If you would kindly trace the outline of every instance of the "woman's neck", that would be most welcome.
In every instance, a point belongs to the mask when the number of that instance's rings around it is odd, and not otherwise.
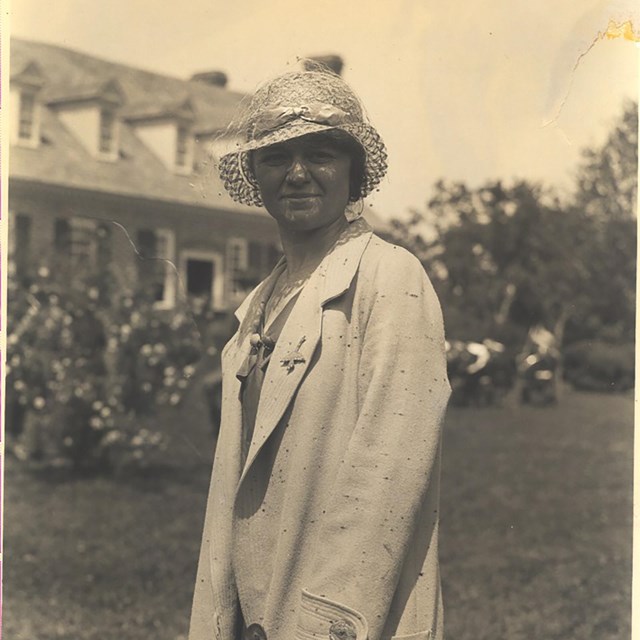
[[[330,251],[349,224],[343,216],[330,225],[309,231],[297,231],[282,227],[279,228],[283,249],[287,264],[286,274],[289,281],[310,274]]]

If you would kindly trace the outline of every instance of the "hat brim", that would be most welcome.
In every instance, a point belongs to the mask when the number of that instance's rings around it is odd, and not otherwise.
[[[386,172],[387,164],[387,155],[385,145],[376,130],[367,123],[352,123],[332,126],[308,121],[299,121],[294,123],[290,123],[259,138],[239,145],[234,151],[227,153],[220,158],[218,166],[220,177],[225,188],[234,201],[253,206],[263,206],[259,188],[250,165],[249,152],[310,134],[333,130],[340,130],[348,134],[361,145],[365,153],[365,165],[360,197],[365,198],[377,186]]]

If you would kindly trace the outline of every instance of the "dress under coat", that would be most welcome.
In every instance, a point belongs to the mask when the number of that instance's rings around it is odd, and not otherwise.
[[[375,236],[363,219],[353,223],[306,283],[280,335],[266,373],[246,463],[241,466],[242,418],[238,369],[250,350],[249,340],[263,301],[285,265],[284,258],[238,309],[239,330],[222,351],[223,391],[221,427],[216,449],[193,603],[189,640],[235,640],[240,608],[246,625],[259,624],[269,640],[329,640],[332,629],[346,629],[358,640],[376,640],[398,636],[415,640],[442,639],[442,607],[438,561],[439,477],[442,422],[450,392],[447,376],[442,316],[438,300],[420,262],[410,253]],[[300,360],[292,369],[280,363],[295,351]]]

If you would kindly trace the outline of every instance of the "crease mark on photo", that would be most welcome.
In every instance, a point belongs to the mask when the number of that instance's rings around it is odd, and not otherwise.
[[[610,18],[605,31],[598,31],[584,51],[579,54],[572,68],[566,90],[554,115],[549,119],[542,123],[541,128],[545,128],[554,123],[570,146],[572,143],[570,139],[564,132],[557,122],[565,106],[573,87],[575,75],[582,62],[598,43],[606,39],[613,40],[621,37],[636,43],[640,43],[640,33],[636,33],[632,19],[618,22]]]
[[[186,288],[180,274],[179,270],[173,260],[166,258],[144,256],[139,250],[130,233],[123,224],[115,220],[109,220],[110,223],[121,230],[134,252],[138,259],[146,261],[158,261],[167,264],[172,270],[176,278],[176,305],[181,302],[186,317],[188,317],[199,340],[201,354],[199,359],[195,364],[196,372],[189,378],[192,380],[202,373],[198,365],[202,365],[207,360],[204,357],[206,351],[206,347],[204,343],[204,338],[200,330],[191,310],[187,303]],[[180,437],[196,455],[200,461],[206,459],[193,442],[188,438],[184,434],[181,430],[175,431]],[[188,391],[193,392],[193,384]]]

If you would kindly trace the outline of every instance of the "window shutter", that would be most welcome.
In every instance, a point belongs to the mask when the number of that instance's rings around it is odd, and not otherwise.
[[[55,239],[54,241],[56,253],[68,256],[70,247],[71,237],[71,225],[67,219],[57,219],[55,223]]]
[[[111,228],[105,224],[99,224],[96,231],[97,237],[97,247],[96,256],[97,266],[102,269],[107,267],[111,262],[112,257],[111,234]]]
[[[9,256],[12,260],[15,266],[17,276],[21,277],[25,275],[29,269],[30,255],[31,231],[31,218],[23,214],[17,214],[9,223],[10,238],[9,245]]]
[[[154,230],[150,229],[139,229],[137,232],[137,240],[136,247],[138,254],[138,275],[140,284],[144,289],[148,289],[153,284],[155,269],[155,262],[151,259],[155,256],[156,248],[156,236]]]
[[[54,271],[59,273],[60,276],[64,278],[70,276],[71,252],[71,226],[68,219],[60,218],[55,220],[54,235]]]
[[[140,255],[145,258],[150,258],[155,256],[156,246],[156,235],[154,230],[150,229],[139,229],[137,233],[137,250]]]

